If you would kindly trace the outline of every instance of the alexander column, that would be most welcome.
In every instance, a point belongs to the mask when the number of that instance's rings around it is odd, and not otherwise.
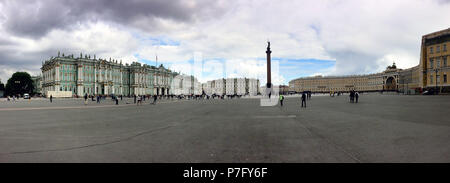
[[[270,98],[272,91],[271,74],[271,54],[270,45],[270,41],[268,41],[268,46],[266,51],[267,57],[267,76],[266,93],[268,94],[269,98]]]

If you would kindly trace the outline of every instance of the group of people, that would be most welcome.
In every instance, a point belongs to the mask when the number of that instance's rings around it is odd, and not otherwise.
[[[18,101],[19,97],[17,97],[13,95],[14,96],[9,97],[11,96],[7,96],[7,101],[13,100],[14,102],[17,98]]]
[[[350,96],[349,94],[350,100],[350,102],[353,103],[356,101],[356,103],[358,103],[359,93],[357,91],[353,90],[351,91],[350,92]]]
[[[301,96],[301,107],[305,107],[306,109],[306,100],[310,100],[312,95],[311,92],[303,92]],[[280,94],[279,97],[280,105],[282,108],[284,99],[285,98],[283,94]]]
[[[130,97],[134,99],[134,104],[141,105],[144,101],[152,99],[154,100],[149,104],[156,104],[157,100],[166,99],[168,99],[173,100],[174,98],[179,100],[186,99],[190,100],[217,99],[225,99],[226,96],[228,99],[239,98],[242,96],[238,95],[219,95],[215,94],[209,95],[204,94],[200,95],[196,95],[190,94],[192,95],[133,95]],[[92,95],[84,94],[86,95],[82,96],[84,100],[84,104],[87,105],[89,100],[94,101],[98,102],[96,103],[101,103],[102,100],[106,100],[107,97],[111,97],[111,99],[117,106],[119,103],[119,98],[121,102],[123,100],[123,96],[121,95],[115,96],[117,95]],[[53,101],[53,97],[51,94],[49,97],[51,104]],[[80,96],[75,96],[76,99]]]
[[[310,92],[302,92],[301,97],[301,105],[302,109],[304,106],[306,109],[306,101],[311,99],[312,93]],[[350,102],[353,103],[358,103],[359,95],[360,95],[357,91],[353,90],[349,92]],[[284,96],[285,95],[280,94],[279,96],[280,106],[283,106]],[[342,93],[341,92],[337,92],[337,96],[342,95]],[[330,93],[331,96],[334,96],[334,92],[333,94]]]

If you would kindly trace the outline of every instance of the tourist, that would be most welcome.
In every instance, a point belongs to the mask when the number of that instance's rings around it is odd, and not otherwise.
[[[87,92],[84,97],[84,104],[87,105],[87,101],[88,97]]]
[[[97,95],[97,99],[96,97],[97,100],[97,103],[100,103],[100,95]]]
[[[136,103],[136,95],[134,93],[134,103]]]
[[[350,102],[353,103],[354,103],[354,101],[355,93],[353,89],[351,92],[350,90]]]
[[[157,99],[157,95],[153,95],[153,103],[151,104],[156,104]]]
[[[52,104],[52,99],[53,99],[52,95],[50,95],[50,101]]]
[[[356,103],[358,103],[359,93],[357,92],[355,92],[355,95]]]
[[[306,109],[306,96],[305,92],[303,92],[301,97],[302,105],[301,103],[302,106],[300,107],[305,107]]]
[[[283,104],[284,96],[282,95],[279,96],[281,106],[283,106]]]
[[[137,105],[141,104],[142,100],[142,96],[138,95],[137,98],[138,96],[137,101]]]

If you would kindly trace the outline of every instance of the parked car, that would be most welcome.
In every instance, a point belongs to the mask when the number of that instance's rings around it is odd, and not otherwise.
[[[435,93],[432,91],[427,90],[423,92],[422,95],[432,95]]]
[[[29,99],[30,98],[29,94],[25,93],[23,97],[25,99]]]

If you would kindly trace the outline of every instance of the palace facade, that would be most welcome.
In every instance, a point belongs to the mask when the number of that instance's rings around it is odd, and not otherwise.
[[[258,94],[259,92],[260,82],[259,84],[259,79],[249,78],[226,78],[228,79],[221,78],[223,79],[218,79],[210,81],[202,85],[203,89],[204,92],[209,95],[215,94],[216,95],[248,95],[253,96]]]
[[[390,66],[383,72],[374,74],[362,75],[340,76],[324,76],[306,77],[295,79],[289,82],[289,90],[296,92],[308,91],[315,92],[335,92],[340,91],[344,92],[352,90],[363,91],[396,91],[406,93],[419,93],[425,90],[430,90],[439,92],[450,92],[450,84],[448,80],[448,75],[450,68],[448,64],[448,60],[450,53],[447,48],[450,43],[450,28],[440,31],[425,35],[422,38],[420,62],[417,66],[406,69],[398,69],[394,64]]]
[[[402,72],[402,69],[398,69],[394,63],[392,66],[388,66],[384,72],[380,73],[364,75],[335,76],[321,76],[307,77],[295,79],[289,82],[289,91],[301,92],[306,91],[326,93],[339,91],[344,92],[352,90],[363,91],[380,91],[384,90],[391,91],[397,91],[402,89],[403,85],[400,85],[400,76]]]
[[[122,61],[101,59],[97,59],[95,55],[92,59],[90,55],[85,55],[84,59],[82,54],[76,59],[73,55],[65,56],[58,53],[58,57],[52,57],[48,60],[44,61],[41,68],[42,74],[42,94],[47,95],[48,91],[71,91],[73,95],[82,96],[86,94],[91,95],[122,95],[126,96],[135,95],[166,95],[174,93],[170,91],[172,79],[179,74],[165,68],[162,64],[158,67],[141,64],[137,62],[130,64],[122,64]]]

